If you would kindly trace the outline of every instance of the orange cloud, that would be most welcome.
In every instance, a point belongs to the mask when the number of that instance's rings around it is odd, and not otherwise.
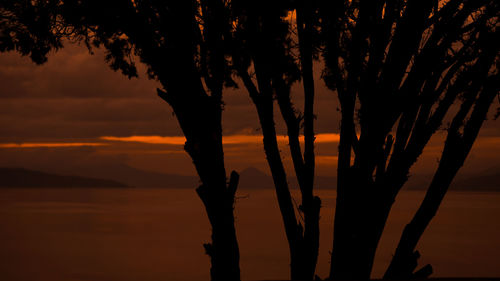
[[[182,136],[134,136],[124,137],[104,136],[99,139],[108,141],[135,142],[153,144],[184,145],[186,139]],[[262,143],[262,135],[231,135],[227,136],[223,136],[223,144],[245,144],[254,143],[258,144]],[[339,142],[339,134],[317,134],[316,137],[316,143],[320,143]],[[277,138],[279,142],[287,142],[288,137],[281,137],[281,136]],[[305,137],[301,136],[299,141],[303,142]]]
[[[185,137],[181,136],[132,136],[126,137],[104,136],[99,138],[106,141],[129,142],[134,142],[152,144],[185,145]],[[6,143],[0,144],[0,148],[27,148],[50,147],[56,148],[57,147],[74,147],[97,146],[102,146],[109,145],[109,143],[101,142],[90,142],[86,143],[82,142],[77,142],[71,143],[65,142],[57,143],[53,142],[51,143]],[[230,135],[223,137],[223,143],[231,145],[234,144],[258,144],[262,143],[262,135]],[[318,134],[316,137],[316,143],[331,143],[339,141],[339,134]],[[278,136],[278,142],[283,143],[287,143],[288,139],[286,136]],[[300,136],[300,141],[304,142],[304,137]]]
[[[5,144],[0,144],[0,148],[26,148],[57,147],[72,147],[99,146],[103,146],[108,144],[102,143],[3,143]]]
[[[338,156],[322,155],[317,155],[316,158],[316,163],[322,165],[326,164],[328,165],[332,164],[336,164],[337,160],[338,160]]]
[[[340,138],[340,135],[335,133],[330,133],[328,134],[320,134],[316,135],[316,143],[334,143],[339,142]],[[304,138],[301,138],[301,142],[303,139]]]
[[[109,136],[102,136],[104,137],[100,137],[100,139],[110,141],[131,142],[135,142],[153,144],[162,144],[183,145],[185,142],[185,137],[181,136],[140,136],[119,137]]]

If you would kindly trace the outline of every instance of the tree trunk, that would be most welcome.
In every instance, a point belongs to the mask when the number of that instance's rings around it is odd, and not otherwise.
[[[302,203],[300,207],[304,215],[304,247],[306,252],[304,254],[304,265],[307,279],[313,279],[316,268],[319,249],[319,240],[320,232],[319,225],[321,202],[320,198],[314,195],[313,191],[315,172],[315,159],[314,144],[315,140],[314,129],[314,99],[315,93],[313,67],[313,43],[312,34],[314,29],[313,24],[313,6],[311,1],[301,0],[297,8],[297,24],[299,43],[300,59],[300,63],[303,80],[304,100],[304,158],[302,168],[298,172],[295,166],[296,173],[302,173],[303,180],[300,185],[302,199]]]
[[[204,185],[202,185],[197,189],[197,193],[204,203],[212,228],[212,244],[204,244],[206,252],[211,257],[211,281],[240,280],[239,259],[239,252],[234,223],[233,207],[234,203],[234,195],[238,182],[238,174],[232,171],[230,183],[228,187],[224,187],[222,194],[218,194],[212,191],[220,188],[215,188],[211,189]]]
[[[260,63],[255,63],[259,91],[255,86],[251,80],[246,70],[240,69],[238,74],[242,79],[257,110],[260,124],[262,129],[264,149],[267,161],[271,171],[279,206],[283,221],[288,242],[290,254],[290,274],[292,280],[308,280],[313,277],[314,271],[311,274],[311,264],[309,260],[310,254],[304,240],[303,233],[303,226],[297,222],[291,195],[289,189],[287,178],[277,141],[277,137],[274,122],[273,102],[271,80],[265,71],[260,68]],[[319,207],[318,209],[318,220],[319,218]],[[290,106],[285,108],[291,109]]]
[[[334,239],[332,252],[330,274],[329,279],[334,280],[369,280],[372,269],[376,250],[386,223],[391,204],[390,201],[385,200],[380,195],[373,192],[352,192],[346,194],[342,197],[337,196],[337,205],[335,213]],[[358,181],[355,185],[349,187],[350,190],[360,190]],[[368,183],[368,186],[373,188],[373,184]]]
[[[211,281],[240,281],[239,258],[239,252],[234,223],[234,216],[233,212],[234,200],[239,176],[233,170],[229,184],[226,183],[226,176],[223,163],[222,141],[221,139],[214,143],[209,140],[205,140],[205,145],[196,145],[189,147],[187,141],[185,149],[191,156],[202,181],[202,185],[197,188],[197,192],[204,205],[212,227],[212,244],[204,244],[206,252],[211,257]]]
[[[406,279],[420,277],[426,277],[432,273],[432,267],[427,265],[415,272],[417,265],[417,261],[420,256],[419,252],[414,250],[425,230],[436,214],[449,187],[457,173],[465,161],[484,121],[495,96],[498,92],[498,87],[499,75],[488,78],[484,82],[478,79],[474,82],[484,87],[482,91],[477,99],[474,91],[468,92],[469,95],[464,95],[464,100],[459,111],[455,116],[450,126],[441,159],[438,168],[426,193],[425,197],[416,213],[409,224],[405,227],[392,260],[384,276],[385,279]],[[471,116],[466,122],[465,120],[472,108]],[[463,126],[463,133],[459,132]]]
[[[196,95],[196,88],[189,94],[171,94],[158,89],[159,96],[169,103],[173,108],[182,130],[186,138],[184,149],[191,157],[201,181],[202,185],[196,190],[204,205],[212,228],[212,243],[204,244],[206,252],[211,257],[211,281],[240,281],[239,256],[239,251],[234,223],[233,205],[239,177],[233,170],[229,183],[227,181],[224,160],[222,140],[221,115],[222,110],[219,95],[209,96],[203,93]]]
[[[278,144],[276,138],[276,132],[274,126],[274,121],[272,112],[273,108],[272,97],[260,97],[266,101],[256,103],[264,138],[263,139],[265,153],[270,168],[274,183],[280,209],[290,250],[290,271],[292,280],[304,280],[306,271],[302,268],[304,255],[304,250],[302,245],[302,228],[297,222],[291,196],[288,185],[286,175],[279,150]]]

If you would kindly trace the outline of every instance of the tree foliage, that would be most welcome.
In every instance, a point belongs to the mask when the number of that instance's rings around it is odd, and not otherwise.
[[[404,231],[392,261],[384,277],[388,279],[423,277],[433,272],[429,265],[417,270],[417,243],[436,212],[450,184],[467,157],[499,88],[499,51],[498,34],[499,2],[491,0],[448,0],[442,1],[388,0],[330,1],[326,0],[232,1],[201,0],[181,1],[136,0],[82,1],[78,0],[14,1],[0,0],[0,52],[15,51],[39,64],[44,63],[51,50],[56,51],[68,42],[84,43],[89,49],[104,48],[108,66],[130,78],[138,75],[135,59],[146,65],[148,76],[162,84],[157,94],[172,107],[186,138],[185,149],[192,159],[202,183],[197,191],[205,206],[212,228],[212,243],[204,245],[212,261],[211,276],[213,280],[239,280],[239,254],[234,225],[233,204],[239,176],[234,171],[228,181],[224,164],[221,121],[224,87],[244,87],[256,108],[262,130],[265,153],[273,178],[290,251],[291,276],[293,280],[313,279],[319,250],[319,214],[321,201],[314,193],[315,156],[314,147],[314,81],[320,76],[312,71],[315,61],[325,66],[321,76],[328,88],[337,94],[341,110],[340,140],[337,168],[337,197],[330,279],[369,279],[372,269],[375,253],[393,203],[430,139],[450,119],[439,165],[419,209]],[[301,193],[300,207],[294,208],[280,151],[277,142],[275,101],[285,122],[294,169]],[[305,108],[297,109],[290,95],[292,85],[301,82]],[[302,134],[304,138],[303,149],[299,140]]]

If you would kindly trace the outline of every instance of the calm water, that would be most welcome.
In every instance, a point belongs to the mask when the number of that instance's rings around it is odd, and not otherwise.
[[[209,260],[203,252],[202,243],[209,240],[209,225],[200,201],[193,190],[167,189],[42,189],[0,189],[0,279],[6,281],[29,280],[63,280],[124,281],[131,280],[208,280]],[[433,263],[436,276],[500,276],[500,193],[452,193],[448,194],[442,207],[419,245],[423,258],[422,262]],[[241,253],[242,278],[247,280],[264,279],[282,279],[288,277],[288,250],[274,194],[271,190],[249,190],[240,192],[236,207],[237,227]],[[415,210],[424,193],[418,192],[402,192],[394,209],[377,255],[374,277],[380,276],[389,261],[402,229]],[[331,242],[335,194],[331,191],[319,191],[323,200],[321,249],[318,270],[319,276],[326,276],[329,267],[328,259]]]

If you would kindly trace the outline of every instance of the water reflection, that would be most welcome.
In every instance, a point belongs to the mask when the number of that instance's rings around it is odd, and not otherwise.
[[[209,225],[201,203],[193,190],[171,189],[4,189],[0,190],[0,270],[3,280],[50,280],[54,281],[63,280],[208,280],[209,260],[203,252],[202,243],[209,240]],[[499,259],[497,254],[500,250],[500,223],[496,218],[500,217],[500,193],[468,193],[450,192],[419,246],[423,256],[423,261],[434,264],[436,276],[500,276]],[[288,248],[274,194],[271,190],[242,190],[236,206],[237,228],[241,252],[242,278],[247,280],[266,279],[282,279],[288,277]],[[374,276],[380,276],[389,262],[400,232],[415,210],[424,193],[418,192],[403,192],[399,197],[377,254]],[[335,200],[335,192],[322,190],[323,205],[321,221],[321,245],[318,269],[319,276],[327,276],[332,233],[331,227]]]

